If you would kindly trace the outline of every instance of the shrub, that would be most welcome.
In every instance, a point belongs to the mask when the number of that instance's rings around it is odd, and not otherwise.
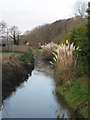
[[[64,44],[68,38],[69,41],[70,35],[71,34],[65,34],[67,35],[63,38],[65,39],[62,39],[59,43],[59,45],[62,45],[62,42]]]
[[[30,52],[26,52],[28,53],[24,53],[19,57],[20,61],[26,62],[26,63],[30,62],[32,65],[34,62],[34,58],[32,53]]]
[[[81,50],[80,52],[77,52],[78,56],[79,56],[78,59],[81,69],[82,73],[87,74],[88,72],[88,28],[87,24],[84,24],[83,26],[73,29],[70,34],[70,40],[69,38],[70,43],[74,42],[74,44],[77,48],[78,45]]]

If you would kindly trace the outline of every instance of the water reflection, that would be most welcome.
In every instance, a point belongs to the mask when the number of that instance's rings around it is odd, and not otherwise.
[[[56,87],[52,74],[51,76],[50,71],[53,72],[49,66],[42,63],[43,64],[38,64],[38,65],[34,70],[32,73],[32,76],[29,77],[27,81],[22,84],[19,88],[18,87],[16,92],[15,92],[8,98],[4,101],[3,109],[2,114],[3,112],[3,118],[56,118],[58,116],[62,116],[64,113],[64,117],[67,118],[71,118],[72,111],[71,113],[71,111],[62,99],[59,98],[59,101],[55,93],[55,85]]]

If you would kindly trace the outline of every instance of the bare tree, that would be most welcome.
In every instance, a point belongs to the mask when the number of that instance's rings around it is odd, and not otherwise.
[[[87,13],[86,14],[87,7],[87,3],[81,0],[79,0],[75,3],[74,8],[74,12],[75,16],[79,16],[78,15],[82,17],[83,19],[85,17]]]
[[[2,21],[1,23],[0,21],[0,36],[5,37],[5,36],[7,33],[7,26],[6,22]]]
[[[14,45],[18,45],[19,43],[19,38],[20,32],[17,26],[13,26],[8,30],[10,31],[10,35],[14,42]]]

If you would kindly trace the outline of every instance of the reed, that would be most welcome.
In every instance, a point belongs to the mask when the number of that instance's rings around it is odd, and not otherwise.
[[[57,46],[57,44],[56,44],[52,42],[41,46],[42,50],[45,51],[49,51],[49,52],[54,50]]]
[[[77,57],[79,57],[75,55],[75,53],[78,49],[79,51],[79,47],[76,48],[74,45],[74,43],[70,44],[69,44],[68,40],[65,41],[67,42],[61,45],[59,45],[58,44],[57,49],[55,49],[53,53],[54,57],[53,60],[54,58],[54,60],[57,64],[57,66],[56,66],[58,70],[59,73],[60,71],[60,76],[64,83],[65,82],[68,80],[71,80],[72,78],[72,76],[73,78],[75,74],[75,70],[77,65]]]

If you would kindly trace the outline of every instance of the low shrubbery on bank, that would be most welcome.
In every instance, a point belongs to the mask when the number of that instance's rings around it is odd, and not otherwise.
[[[3,53],[2,64],[2,86],[3,84],[2,89],[2,96],[3,100],[8,97],[11,93],[13,91],[15,91],[16,87],[20,85],[20,83],[21,83],[26,80],[27,80],[28,76],[29,73],[30,75],[34,67],[34,59],[32,53]],[[30,55],[30,57],[27,56]]]

